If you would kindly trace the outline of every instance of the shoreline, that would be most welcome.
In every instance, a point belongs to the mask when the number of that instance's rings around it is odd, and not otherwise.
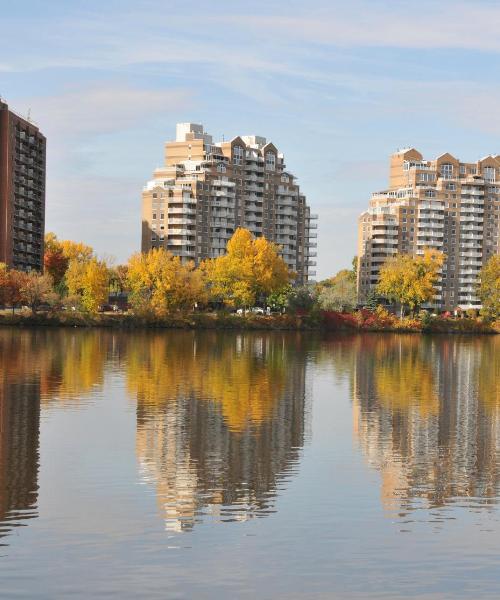
[[[124,330],[157,329],[216,330],[301,331],[355,333],[401,333],[424,334],[434,333],[451,334],[470,334],[493,335],[500,333],[498,324],[486,324],[473,319],[438,319],[425,325],[413,320],[410,326],[403,323],[373,325],[368,323],[332,323],[323,315],[239,315],[220,312],[222,313],[198,313],[171,315],[162,317],[144,316],[123,313],[117,314],[102,313],[94,314],[77,313],[33,314],[20,313],[12,314],[0,314],[0,327],[17,327],[21,329],[35,327],[107,328]]]

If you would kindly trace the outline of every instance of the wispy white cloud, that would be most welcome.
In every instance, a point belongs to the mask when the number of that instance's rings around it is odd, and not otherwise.
[[[55,95],[26,98],[20,103],[24,108],[31,107],[38,114],[43,115],[45,129],[56,135],[63,133],[66,137],[107,133],[115,131],[122,131],[157,115],[174,111],[189,104],[192,96],[189,90],[169,89],[154,90],[137,88],[126,85],[95,84],[91,86],[72,88]]]
[[[263,16],[252,14],[227,16],[214,16],[212,20],[237,27],[242,30],[251,31],[260,37],[272,35],[290,39],[337,46],[414,48],[426,49],[435,48],[471,49],[500,52],[500,38],[498,34],[500,23],[500,7],[499,3],[463,2],[442,2],[424,3],[392,2],[378,3],[372,0],[368,2],[331,3],[329,7],[311,11],[309,6],[304,14]]]

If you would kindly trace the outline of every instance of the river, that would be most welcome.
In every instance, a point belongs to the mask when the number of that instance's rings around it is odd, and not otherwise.
[[[4,598],[118,598],[307,600],[357,598],[498,598],[500,586],[499,457],[500,439],[500,336],[433,336],[382,334],[336,335],[274,332],[158,331],[133,332],[69,329],[19,330],[0,328],[0,596]]]

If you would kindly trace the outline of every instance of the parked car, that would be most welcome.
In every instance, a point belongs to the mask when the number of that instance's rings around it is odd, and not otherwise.
[[[263,308],[259,307],[252,307],[254,308],[245,309],[241,308],[237,309],[236,314],[240,315],[252,313],[255,314],[265,314],[265,312]]]

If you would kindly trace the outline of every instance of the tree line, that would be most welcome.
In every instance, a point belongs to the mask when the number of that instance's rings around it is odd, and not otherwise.
[[[351,312],[359,307],[356,281],[357,257],[353,257],[352,266],[318,283],[302,286],[295,285],[296,274],[289,269],[279,253],[280,247],[263,237],[254,238],[248,230],[239,227],[229,241],[224,255],[203,261],[196,267],[194,261],[185,262],[164,248],[156,248],[146,253],[134,253],[126,264],[114,266],[109,260],[98,257],[92,247],[80,242],[58,239],[54,233],[48,233],[45,238],[44,273],[18,271],[0,263],[0,305],[13,307],[28,306],[35,313],[43,304],[55,309],[65,307],[94,313],[108,303],[109,294],[127,294],[129,304],[136,312],[151,313],[158,315],[207,307],[231,309],[259,304],[279,311],[306,312],[317,310]],[[398,305],[402,317],[408,312],[415,314],[421,306],[433,302],[445,257],[438,250],[426,249],[422,256],[400,254],[386,260],[380,269],[378,283],[364,301],[365,306],[374,309],[381,304]],[[482,302],[484,315],[495,318],[500,315],[500,255],[494,255],[482,268],[477,286],[477,293]]]

